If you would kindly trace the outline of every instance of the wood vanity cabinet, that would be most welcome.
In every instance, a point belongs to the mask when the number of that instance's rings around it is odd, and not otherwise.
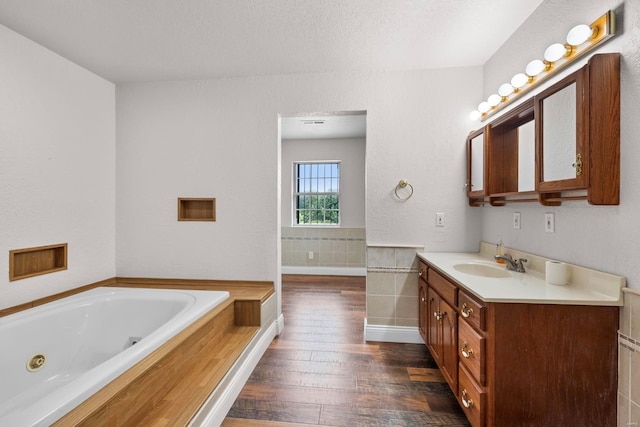
[[[426,329],[426,344],[429,350],[451,388],[455,393],[458,385],[457,330],[457,288],[434,270],[426,267],[425,263],[420,263],[419,270],[427,272],[421,276],[420,285],[426,289],[426,303],[423,310],[424,317],[420,317],[421,328]]]
[[[453,295],[453,313],[447,315],[455,324],[446,326],[450,332],[449,337],[455,335],[455,358],[446,359],[445,340],[438,341],[444,327],[434,316],[429,317],[426,344],[448,381],[455,376],[457,383],[452,389],[472,426],[529,426],[534,427],[579,425],[604,427],[616,425],[617,391],[617,336],[619,307],[548,304],[498,303],[484,302],[425,262],[420,261],[420,269],[427,272],[425,282],[428,298],[434,297],[434,307],[443,308],[436,303],[448,305]],[[455,363],[457,374],[449,373]],[[438,292],[443,288],[445,296]]]

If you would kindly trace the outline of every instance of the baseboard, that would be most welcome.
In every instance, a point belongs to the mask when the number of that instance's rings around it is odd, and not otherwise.
[[[360,268],[358,267],[320,267],[298,266],[281,266],[282,274],[303,275],[318,275],[341,276],[366,276],[367,272],[365,267]]]
[[[263,333],[256,338],[257,340],[253,346],[249,346],[250,350],[245,354],[240,357],[190,422],[189,427],[219,427],[222,423],[254,369],[276,335],[277,326],[275,320]]]
[[[280,315],[276,321],[276,335],[280,335],[284,328],[284,317],[281,313]]]
[[[409,343],[424,344],[424,341],[420,335],[417,327],[388,326],[380,325],[368,325],[365,318],[365,340],[368,341],[389,342],[400,343]]]

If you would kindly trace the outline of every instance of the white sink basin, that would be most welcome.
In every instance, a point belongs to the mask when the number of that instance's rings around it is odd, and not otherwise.
[[[503,268],[489,264],[483,263],[471,262],[465,263],[456,264],[452,267],[458,271],[464,273],[483,277],[496,278],[504,278],[511,277],[511,274]]]

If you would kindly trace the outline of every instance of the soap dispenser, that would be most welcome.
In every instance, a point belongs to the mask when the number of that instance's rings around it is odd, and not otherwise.
[[[505,255],[504,254],[504,245],[502,239],[498,236],[499,238],[497,243],[496,244],[495,255],[496,257]],[[496,262],[500,264],[504,264],[506,260],[500,259],[496,259]]]

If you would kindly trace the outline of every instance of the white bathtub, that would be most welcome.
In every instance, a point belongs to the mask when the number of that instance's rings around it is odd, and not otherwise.
[[[228,292],[100,287],[11,315],[0,318],[0,426],[33,426],[48,425],[57,420],[90,396],[152,352],[195,320],[229,297]],[[27,365],[34,355],[44,355],[46,361],[38,371],[28,371]]]

